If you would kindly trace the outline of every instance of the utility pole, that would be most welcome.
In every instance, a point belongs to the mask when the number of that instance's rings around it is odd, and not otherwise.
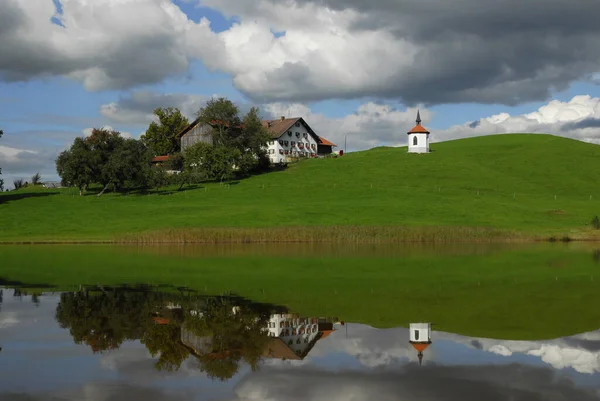
[[[345,134],[344,139],[344,153],[348,152],[347,151],[346,144],[347,146],[347,134]]]

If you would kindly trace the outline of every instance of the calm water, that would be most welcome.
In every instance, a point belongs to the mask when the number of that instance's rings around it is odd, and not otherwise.
[[[408,327],[381,329],[345,321],[343,316],[302,316],[280,305],[254,302],[248,299],[230,296],[207,296],[182,288],[139,286],[120,287],[98,286],[81,287],[71,292],[29,294],[26,289],[6,285],[1,289],[0,337],[0,400],[335,400],[507,400],[600,400],[600,321],[597,330],[541,341],[502,340],[464,336],[442,331],[422,329],[418,341],[410,343],[411,333]],[[396,308],[411,308],[408,302]]]

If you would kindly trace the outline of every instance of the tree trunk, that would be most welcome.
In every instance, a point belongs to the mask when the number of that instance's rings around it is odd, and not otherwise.
[[[108,188],[109,184],[106,184],[99,194],[96,196],[99,197],[104,194],[104,193]]]

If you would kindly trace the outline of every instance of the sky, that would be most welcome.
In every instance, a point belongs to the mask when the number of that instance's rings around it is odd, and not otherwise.
[[[245,110],[257,105],[265,118],[302,117],[319,134],[350,152],[380,146],[404,146],[418,109],[433,142],[500,133],[547,133],[600,144],[600,26],[596,20],[600,12],[600,2],[587,0],[508,0],[482,3],[478,0],[225,0],[3,0],[0,9],[0,111],[0,166],[7,188],[15,178],[27,179],[39,171],[45,181],[57,179],[54,162],[59,152],[69,147],[75,137],[89,134],[92,128],[109,127],[136,138],[146,130],[156,107],[178,107],[191,119],[206,100],[214,96],[227,97]]]

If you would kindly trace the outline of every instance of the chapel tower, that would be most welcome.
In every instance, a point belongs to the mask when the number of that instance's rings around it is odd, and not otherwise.
[[[430,132],[421,125],[420,111],[417,111],[416,126],[411,129],[408,133],[408,153],[429,153],[429,136]]]

